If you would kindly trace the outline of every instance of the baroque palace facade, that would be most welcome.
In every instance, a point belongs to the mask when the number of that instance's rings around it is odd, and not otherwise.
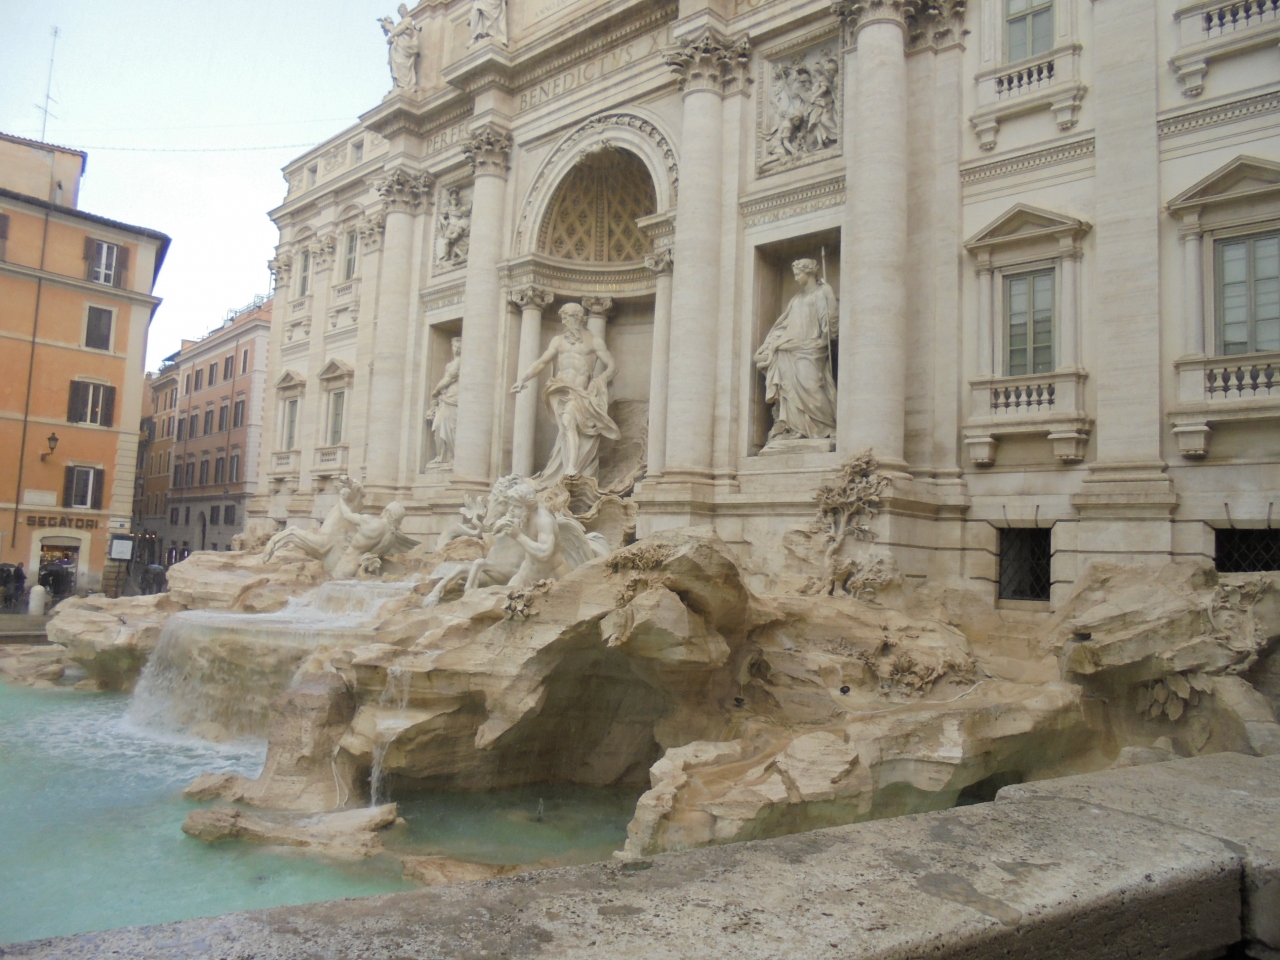
[[[432,0],[384,21],[393,89],[353,126],[285,167],[289,193],[272,215],[279,228],[266,447],[255,513],[298,524],[324,517],[342,474],[361,478],[373,502],[402,501],[410,535],[440,533],[464,501],[511,471],[549,484],[565,473],[591,477],[588,501],[610,492],[627,501],[638,534],[708,522],[764,577],[786,565],[785,534],[811,518],[814,494],[851,457],[870,449],[884,478],[871,551],[892,557],[905,577],[960,576],[1007,599],[1044,603],[1066,590],[1089,559],[1154,560],[1273,549],[1280,473],[1280,25],[1277,0],[940,0]]]

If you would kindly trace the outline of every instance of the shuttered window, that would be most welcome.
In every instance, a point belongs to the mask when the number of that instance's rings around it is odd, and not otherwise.
[[[86,278],[92,282],[118,287],[125,287],[129,262],[129,251],[127,247],[86,237],[84,245],[84,258],[86,265]]]
[[[101,510],[103,502],[103,491],[105,484],[105,471],[100,468],[73,466],[67,466],[64,471],[63,507],[78,507]]]
[[[241,459],[239,454],[231,454],[229,462],[229,469],[228,482],[235,483],[240,481],[240,465]]]
[[[234,355],[226,357],[223,363],[223,380],[228,380],[232,378],[234,374]]]
[[[116,388],[112,386],[82,381],[70,381],[67,420],[71,423],[86,423],[109,427],[113,425]]]
[[[208,435],[214,433],[214,408],[208,407],[204,414],[204,424],[203,431],[204,435]]]
[[[228,429],[228,425],[230,410],[229,405],[224,405],[219,409],[218,420],[218,427],[219,433]]]
[[[85,346],[92,349],[111,350],[111,331],[113,319],[113,311],[109,309],[90,306],[88,310],[85,334]]]
[[[226,457],[217,457],[214,463],[214,484],[226,483]]]
[[[223,514],[225,525],[234,525],[236,522],[236,506],[233,504],[229,504],[225,506]]]
[[[235,402],[234,406],[233,423],[234,427],[239,427],[244,426],[245,420],[245,399],[240,399]]]
[[[208,484],[209,480],[209,469],[210,463],[208,459],[204,459],[200,462],[199,473],[199,485],[203,486]]]
[[[1280,350],[1280,234],[1272,234],[1222,241],[1217,244],[1218,302],[1220,336],[1219,351],[1223,356]]]
[[[6,260],[6,247],[8,238],[10,217],[6,214],[0,214],[0,261]]]

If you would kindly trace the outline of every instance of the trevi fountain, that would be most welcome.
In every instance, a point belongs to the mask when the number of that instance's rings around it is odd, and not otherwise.
[[[30,863],[1,910],[12,940],[427,885],[534,876],[545,868],[590,862],[641,869],[671,850],[711,854],[824,828],[964,807],[1070,775],[1212,755],[1280,753],[1280,576],[1274,554],[1280,344],[1275,335],[1280,166],[1274,86],[1274,24],[1212,13],[1180,14],[1133,0],[1045,6],[1019,20],[1013,4],[732,0],[439,0],[381,19],[393,88],[355,124],[287,165],[281,206],[261,474],[247,524],[231,552],[197,552],[169,569],[165,594],[59,603],[44,646],[0,647],[0,745],[12,822],[6,863]]]

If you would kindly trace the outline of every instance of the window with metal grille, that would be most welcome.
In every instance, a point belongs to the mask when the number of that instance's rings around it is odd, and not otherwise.
[[[1216,569],[1222,573],[1246,573],[1275,571],[1280,570],[1280,529],[1222,529],[1215,531],[1216,551]]]
[[[1050,600],[1051,574],[1051,528],[1006,528],[1000,530],[999,547],[999,600],[1046,601]]]

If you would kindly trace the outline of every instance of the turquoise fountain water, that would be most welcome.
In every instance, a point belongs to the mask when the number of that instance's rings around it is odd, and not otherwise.
[[[125,695],[17,688],[0,683],[0,944],[127,925],[164,922],[233,911],[413,889],[390,856],[353,864],[235,842],[208,845],[182,834],[181,823],[198,804],[182,799],[180,790],[201,772],[228,771],[257,775],[265,748],[256,742],[217,745],[141,727],[125,716],[130,701]],[[395,796],[408,823],[390,830],[385,843],[392,850],[501,864],[563,864],[603,859],[620,847],[639,791],[538,785],[483,794],[441,793]]]

